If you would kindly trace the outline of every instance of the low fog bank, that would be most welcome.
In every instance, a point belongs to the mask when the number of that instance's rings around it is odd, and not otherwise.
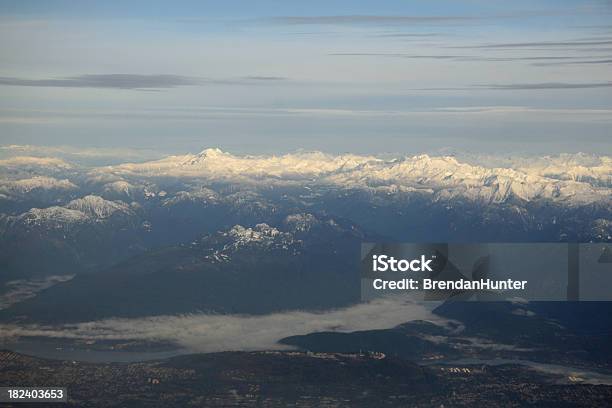
[[[424,320],[445,326],[449,322],[431,313],[429,309],[422,305],[407,301],[402,298],[386,298],[339,309],[322,312],[295,311],[258,316],[207,314],[193,314],[174,316],[160,316],[130,319],[116,318],[62,325],[0,325],[0,338],[6,340],[21,337],[38,337],[95,340],[134,340],[158,342],[170,342],[191,352],[247,351],[288,348],[276,342],[286,337],[324,331],[347,332],[391,328],[403,323],[416,320]]]

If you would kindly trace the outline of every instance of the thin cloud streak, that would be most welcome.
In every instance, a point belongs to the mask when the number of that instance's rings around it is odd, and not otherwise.
[[[449,34],[437,33],[388,33],[384,34],[380,34],[374,35],[374,37],[391,38],[419,38],[438,37],[447,35]]]
[[[486,57],[463,55],[416,55],[400,53],[380,53],[358,52],[337,52],[326,54],[330,56],[351,57],[384,57],[408,59],[450,60],[464,62],[535,62],[529,65],[538,66],[574,64],[609,64],[611,60],[606,59],[590,60],[590,58],[602,58],[602,56],[537,56],[493,57],[484,56]],[[533,61],[557,61],[549,63],[539,63]]]
[[[449,59],[468,58],[464,56],[450,55],[415,55],[396,53],[345,53],[339,52],[341,53],[329,53],[328,56],[352,56],[385,57],[393,57],[411,59]]]
[[[510,43],[484,44],[482,45],[458,46],[453,46],[448,48],[475,49],[500,48],[519,48],[542,47],[562,47],[587,46],[608,45],[612,45],[612,40],[603,40],[599,41],[548,41],[532,42]]]
[[[534,64],[532,65],[541,66],[565,65],[589,65],[608,64],[612,64],[612,59],[604,59],[600,60],[593,60],[571,61],[556,62],[544,63],[540,63]]]
[[[462,87],[417,88],[411,89],[414,91],[463,91],[486,90],[546,90],[579,89],[588,89],[607,88],[612,87],[612,82],[582,83],[544,82],[546,83],[527,83],[505,84],[478,84]]]
[[[527,11],[501,14],[487,15],[367,15],[363,14],[339,15],[299,16],[284,16],[266,17],[255,20],[261,22],[274,24],[295,25],[355,25],[364,24],[377,25],[400,24],[437,23],[447,23],[466,22],[484,20],[511,19],[518,19],[536,17],[548,17],[567,14],[563,11],[549,11]]]
[[[580,89],[603,88],[612,87],[612,82],[590,83],[573,83],[551,82],[547,82],[545,83],[538,83],[496,84],[474,85],[474,87],[495,90],[532,90],[565,89]]]
[[[165,74],[155,75],[131,74],[86,74],[72,77],[44,79],[28,79],[12,77],[0,77],[0,85],[9,86],[40,87],[77,88],[93,88],[148,91],[188,86],[198,86],[207,84],[226,85],[245,85],[260,82],[267,82],[284,80],[288,78],[273,76],[263,76],[259,75],[247,76],[235,79],[214,79]]]
[[[40,87],[85,88],[100,88],[123,89],[136,90],[166,88],[172,88],[180,86],[188,86],[201,84],[201,79],[191,77],[175,75],[152,75],[130,74],[87,74],[78,76],[53,79],[28,79],[9,77],[0,77],[0,85]]]
[[[276,24],[295,25],[339,25],[362,24],[388,24],[447,22],[462,21],[466,21],[482,19],[482,17],[472,16],[419,16],[397,15],[340,15],[326,16],[322,15],[320,16],[284,16],[263,18],[258,21]]]
[[[445,118],[479,116],[496,118],[500,115],[507,118],[511,115],[517,118],[546,121],[552,118],[557,122],[566,122],[585,121],[591,123],[612,120],[612,109],[560,108],[543,108],[524,106],[470,106],[468,107],[444,107],[407,110],[376,110],[340,108],[258,108],[209,107],[178,109],[156,109],[127,111],[123,110],[111,111],[33,111],[20,113],[0,110],[0,123],[27,124],[48,124],[56,122],[72,122],[98,120],[102,119],[132,121],[235,121],[239,120],[250,121],[258,120],[311,118],[316,119],[336,119],[349,118],[353,120],[366,120],[380,118],[394,119],[438,117],[441,121]]]
[[[260,81],[283,81],[289,79],[285,77],[273,76],[248,76],[243,78],[247,80]]]

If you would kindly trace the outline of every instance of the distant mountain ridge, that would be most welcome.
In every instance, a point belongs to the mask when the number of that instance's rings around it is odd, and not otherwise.
[[[125,164],[96,169],[95,173],[127,177],[185,177],[237,183],[259,183],[271,181],[276,184],[305,184],[333,186],[339,188],[386,189],[390,192],[401,190],[433,194],[436,199],[447,199],[458,196],[475,201],[498,203],[514,199],[526,201],[547,200],[573,205],[581,205],[612,200],[612,159],[606,155],[589,161],[572,158],[549,158],[546,166],[540,159],[536,165],[531,166],[523,162],[519,168],[497,167],[485,167],[461,162],[454,157],[421,155],[391,159],[381,159],[373,156],[343,155],[336,156],[319,152],[296,153],[279,156],[236,156],[217,149],[207,149],[197,154],[170,157],[150,162]]]

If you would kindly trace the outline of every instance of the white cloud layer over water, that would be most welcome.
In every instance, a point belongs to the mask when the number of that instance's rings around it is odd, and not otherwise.
[[[33,325],[0,325],[0,336],[5,338],[25,336],[97,340],[135,340],[172,342],[193,352],[215,352],[224,351],[278,349],[286,347],[277,343],[282,338],[322,331],[349,332],[363,330],[391,328],[406,322],[416,320],[427,320],[444,326],[448,321],[432,314],[425,306],[409,302],[402,298],[386,298],[366,303],[358,304],[350,307],[320,312],[293,311],[259,316],[194,314],[175,316],[161,316],[126,319],[113,318],[96,321],[54,326]]]

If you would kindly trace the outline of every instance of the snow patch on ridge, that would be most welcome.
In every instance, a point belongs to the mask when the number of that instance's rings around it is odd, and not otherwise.
[[[88,215],[89,216],[101,219],[107,218],[117,212],[130,213],[131,211],[128,205],[119,201],[110,201],[106,200],[101,197],[93,195],[89,195],[82,198],[74,200],[67,204],[65,208],[72,210],[76,210]]]
[[[38,189],[41,190],[71,190],[79,188],[67,179],[58,180],[57,178],[42,176],[37,176],[32,178],[10,181],[1,187],[14,193],[26,194]]]
[[[288,226],[294,231],[303,232],[307,232],[315,225],[319,222],[317,218],[313,215],[308,213],[302,213],[298,214],[294,214],[290,215],[285,218],[284,223]]]
[[[81,223],[89,221],[88,215],[78,210],[57,206],[54,206],[46,208],[33,208],[19,216],[15,217],[15,220],[31,226],[45,225],[54,226],[60,226]]]
[[[126,195],[126,196],[130,197],[135,187],[127,181],[123,180],[118,180],[104,185],[104,191],[109,192]]]
[[[229,249],[236,250],[243,247],[254,245],[258,247],[270,248],[275,247],[280,247],[285,249],[294,242],[292,234],[280,231],[276,228],[270,226],[264,223],[261,223],[252,228],[246,228],[240,225],[236,225],[229,230],[225,235],[231,238],[232,242],[225,247],[224,250]]]

